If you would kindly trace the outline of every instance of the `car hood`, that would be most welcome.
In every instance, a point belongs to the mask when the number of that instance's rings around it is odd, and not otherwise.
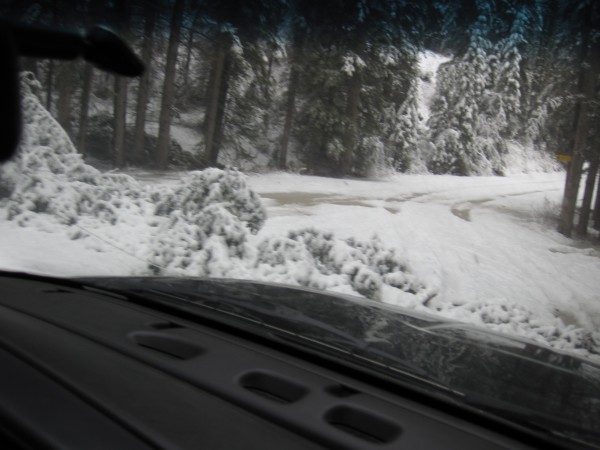
[[[600,365],[576,355],[557,351],[532,341],[492,332],[485,329],[359,298],[288,286],[237,280],[173,278],[120,278],[85,278],[85,282],[99,287],[142,296],[156,301],[173,303],[200,314],[206,309],[255,326],[279,338],[286,339],[320,352],[333,354],[407,381],[414,379],[467,398],[474,404],[507,405],[557,418],[598,434],[600,429]]]

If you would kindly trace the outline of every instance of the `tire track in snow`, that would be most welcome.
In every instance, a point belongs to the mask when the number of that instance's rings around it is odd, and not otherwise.
[[[453,204],[450,209],[450,212],[457,217],[468,222],[472,222],[471,213],[476,207],[480,207],[488,203],[502,199],[530,195],[532,194],[548,192],[560,190],[558,187],[553,189],[536,190],[517,193],[500,195],[496,197],[489,197],[458,202]],[[523,219],[527,219],[527,216],[514,210],[495,208],[498,212],[511,214]]]

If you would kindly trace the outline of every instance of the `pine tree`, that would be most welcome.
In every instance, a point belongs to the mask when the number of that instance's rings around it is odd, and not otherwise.
[[[310,170],[324,174],[365,176],[371,173],[374,166],[387,159],[385,155],[394,152],[387,148],[400,106],[405,101],[416,74],[416,50],[411,44],[411,26],[412,11],[402,2],[389,1],[371,2],[357,1],[336,6],[333,11],[326,7],[305,6],[307,29],[304,57],[304,71],[299,92],[302,106],[298,113],[298,126],[296,135],[303,152],[302,157]]]
[[[441,70],[437,98],[434,104],[430,125],[435,146],[435,152],[429,164],[430,169],[435,173],[448,173],[467,175],[478,173],[484,156],[478,147],[478,134],[483,117],[481,110],[482,99],[488,96],[487,89],[491,75],[489,53],[491,44],[487,37],[489,29],[489,15],[486,15],[482,13],[472,27],[470,44],[464,56]]]
[[[127,115],[127,102],[128,82],[125,77],[114,76],[113,107],[113,138],[112,142],[113,156],[113,165],[118,168],[124,167],[125,159],[125,139]],[[119,32],[123,34],[128,29],[124,19],[127,17],[128,7],[126,0],[117,0],[114,6],[113,14],[115,19],[119,25]]]
[[[456,59],[441,70],[437,97],[430,122],[435,150],[429,162],[429,168],[435,173],[450,173],[462,175],[503,173],[504,167],[503,156],[506,152],[506,140],[521,137],[523,117],[521,105],[523,95],[521,89],[523,68],[522,64],[521,47],[526,41],[530,28],[531,9],[529,5],[509,5],[510,1],[495,7],[504,9],[496,10],[493,2],[479,0],[475,5],[479,14],[470,30],[470,42],[464,55]]]

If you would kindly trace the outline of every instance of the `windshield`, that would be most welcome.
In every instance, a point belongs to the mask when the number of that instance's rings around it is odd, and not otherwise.
[[[0,166],[0,269],[65,277],[136,276],[227,278],[284,284],[361,297],[404,311],[411,311],[534,342],[549,349],[600,363],[600,194],[598,136],[600,52],[600,8],[595,1],[517,0],[433,1],[256,1],[170,0],[166,1],[116,0],[112,3],[5,1],[0,8],[4,18],[33,25],[87,29],[99,23],[108,25],[130,43],[147,67],[142,78],[119,78],[83,62],[20,58],[20,76],[24,128],[18,156]],[[485,333],[472,332],[471,338],[482,341]]]

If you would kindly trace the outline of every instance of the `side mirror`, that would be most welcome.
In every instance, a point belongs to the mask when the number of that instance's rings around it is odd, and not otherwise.
[[[0,99],[0,123],[4,127],[0,133],[0,162],[4,162],[13,156],[18,146],[22,127],[18,75],[18,56],[54,59],[71,60],[80,57],[102,70],[118,75],[131,77],[140,76],[144,71],[144,64],[124,41],[107,27],[101,26],[94,27],[86,35],[78,31],[56,29],[47,27],[37,27],[19,24],[0,24]]]
[[[90,30],[84,39],[85,43],[83,51],[83,58],[97,67],[102,70],[129,77],[141,76],[145,69],[143,63],[124,41],[108,28],[101,26],[96,26]]]

